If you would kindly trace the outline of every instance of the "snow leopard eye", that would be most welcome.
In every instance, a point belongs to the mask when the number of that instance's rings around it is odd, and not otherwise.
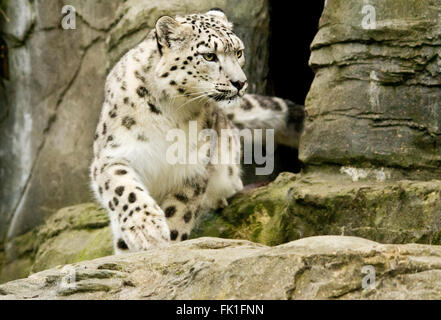
[[[203,55],[204,59],[210,62],[212,62],[217,61],[217,57],[216,54],[212,53],[207,53]]]
[[[243,50],[238,50],[236,54],[237,54],[237,58],[240,59],[243,55]]]

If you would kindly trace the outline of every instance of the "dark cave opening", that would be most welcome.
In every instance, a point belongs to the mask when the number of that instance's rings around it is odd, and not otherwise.
[[[296,103],[303,105],[313,79],[314,74],[308,65],[310,54],[310,45],[318,30],[319,20],[323,10],[324,0],[317,0],[309,2],[303,1],[296,12],[292,8],[292,3],[286,1],[272,0],[270,2],[271,25],[270,46],[270,57],[269,64],[270,70],[268,80],[268,93],[292,100]]]
[[[271,27],[269,71],[267,93],[273,95],[284,98],[289,99],[298,104],[304,105],[306,97],[310,88],[314,75],[308,64],[310,56],[310,46],[318,30],[318,26],[321,15],[323,11],[325,0],[302,1],[299,6],[294,6],[291,1],[270,0]],[[273,176],[275,177],[279,173],[285,171],[297,173],[301,171],[302,165],[298,158],[298,151],[284,146],[278,146],[275,157],[276,168]]]

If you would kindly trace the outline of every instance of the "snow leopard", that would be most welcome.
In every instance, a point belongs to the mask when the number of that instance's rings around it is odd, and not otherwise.
[[[105,97],[93,144],[93,161],[90,168],[91,186],[98,202],[108,211],[114,240],[115,254],[139,251],[166,246],[173,242],[187,240],[200,213],[210,209],[216,209],[228,205],[227,199],[243,189],[240,160],[242,149],[240,137],[236,134],[230,135],[228,147],[218,144],[218,149],[201,152],[201,147],[195,143],[187,145],[189,157],[198,154],[197,163],[170,163],[167,159],[167,154],[174,143],[166,137],[171,130],[180,130],[188,134],[191,124],[200,132],[207,129],[211,132],[233,131],[245,128],[254,129],[274,129],[276,143],[297,148],[303,127],[304,107],[285,99],[246,93],[248,82],[243,69],[245,63],[244,44],[233,31],[233,25],[221,9],[212,9],[207,12],[173,17],[163,16],[158,19],[155,26],[141,43],[126,53],[112,69],[105,82]],[[230,162],[212,163],[211,158],[228,154]]]

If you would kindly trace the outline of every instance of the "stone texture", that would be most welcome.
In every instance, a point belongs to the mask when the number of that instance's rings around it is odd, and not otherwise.
[[[441,245],[441,181],[437,180],[425,181],[404,179],[398,172],[385,170],[381,171],[373,171],[364,178],[360,170],[358,175],[328,170],[314,170],[298,175],[283,172],[272,184],[255,189],[246,190],[230,200],[230,205],[221,212],[209,212],[202,215],[190,238],[207,237],[215,237],[247,240],[266,245],[272,246],[307,237],[321,235],[340,235],[361,237],[383,243],[396,244],[415,243],[435,245]],[[113,252],[111,235],[107,213],[94,204],[83,204],[60,210],[48,219],[44,225],[7,242],[0,275],[0,282],[26,277],[30,273],[43,270],[55,266],[109,255]]]
[[[351,164],[362,165],[369,164],[412,169],[417,168],[428,169],[438,176],[441,162],[441,93],[439,89],[441,82],[441,19],[441,2],[431,0],[373,0],[368,2],[376,9],[376,29],[368,30],[362,29],[362,8],[367,2],[355,0],[328,0],[321,18],[319,31],[312,44],[310,63],[316,74],[306,101],[306,109],[309,115],[300,149],[300,158],[310,164]]]
[[[441,248],[436,246],[418,245],[385,245],[355,237],[324,236],[307,238],[272,248],[245,241],[204,238],[184,242],[162,249],[119,256],[112,256],[52,269],[34,274],[26,279],[10,282],[0,286],[0,299],[441,299]],[[361,270],[368,265],[375,268],[375,289],[363,289],[362,282],[365,275]]]
[[[8,1],[5,11],[9,17],[21,16],[1,26],[2,36],[6,39],[9,49],[10,81],[2,80],[7,98],[0,101],[0,108],[9,110],[0,124],[0,135],[5,138],[0,140],[0,199],[0,242],[7,236],[12,237],[25,233],[42,222],[59,207],[88,200],[90,196],[87,167],[91,158],[92,139],[102,102],[103,90],[89,90],[93,88],[103,86],[106,70],[105,64],[106,54],[104,43],[106,35],[104,28],[109,27],[114,20],[114,12],[120,0],[94,2],[92,12],[97,18],[92,24],[84,20],[91,8],[91,1],[40,1],[18,0]],[[66,4],[74,4],[78,12],[76,30],[64,30],[60,28],[61,8]]]
[[[39,229],[38,236],[38,249],[36,252],[35,260],[30,272],[35,272],[47,269],[57,265],[62,265],[74,262],[88,260],[104,256],[113,254],[113,245],[108,216],[107,212],[103,209],[98,208],[95,204],[84,204],[63,209],[59,211],[54,215]]]
[[[39,224],[61,207],[92,200],[89,186],[88,167],[92,157],[92,142],[102,103],[105,77],[108,70],[122,54],[142,40],[160,15],[181,13],[200,12],[213,7],[225,8],[232,21],[237,25],[238,34],[243,37],[247,47],[248,58],[246,69],[254,85],[251,90],[263,91],[267,69],[269,27],[268,0],[255,0],[239,3],[225,0],[193,1],[189,0],[181,1],[158,0],[154,1],[134,1],[114,0],[108,1],[68,0],[16,0],[5,2],[5,10],[9,17],[20,17],[0,26],[1,34],[8,44],[11,76],[9,81],[2,80],[1,95],[5,94],[5,99],[0,99],[0,134],[3,138],[0,143],[0,244],[7,237],[11,239],[27,232]],[[63,30],[60,26],[62,7],[68,4],[74,6],[77,13],[76,30]]]
[[[368,177],[354,181],[349,175],[331,170],[313,170],[299,175],[283,173],[270,185],[243,192],[235,196],[228,207],[221,212],[213,212],[201,217],[198,226],[190,237],[207,236],[248,240],[268,245],[277,245],[294,240],[317,235],[346,235],[361,237],[383,243],[420,243],[441,245],[441,180],[423,181],[407,180],[395,173],[383,172],[387,180],[378,182],[375,177]]]
[[[113,248],[112,239],[107,212],[93,204],[84,204],[62,209],[48,219],[45,224],[25,234],[6,242],[6,253],[2,264],[0,260],[0,283],[14,279],[26,277],[31,273],[43,270],[59,265],[88,260],[113,254]]]
[[[0,253],[0,267],[0,283],[16,279],[28,277],[33,264],[36,249],[37,235],[37,230],[33,230],[10,240],[5,244],[6,250]]]

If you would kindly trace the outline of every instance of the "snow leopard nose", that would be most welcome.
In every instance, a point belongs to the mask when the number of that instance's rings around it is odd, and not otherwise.
[[[247,81],[230,81],[235,88],[237,88],[238,92],[239,91],[245,86],[246,82]]]

